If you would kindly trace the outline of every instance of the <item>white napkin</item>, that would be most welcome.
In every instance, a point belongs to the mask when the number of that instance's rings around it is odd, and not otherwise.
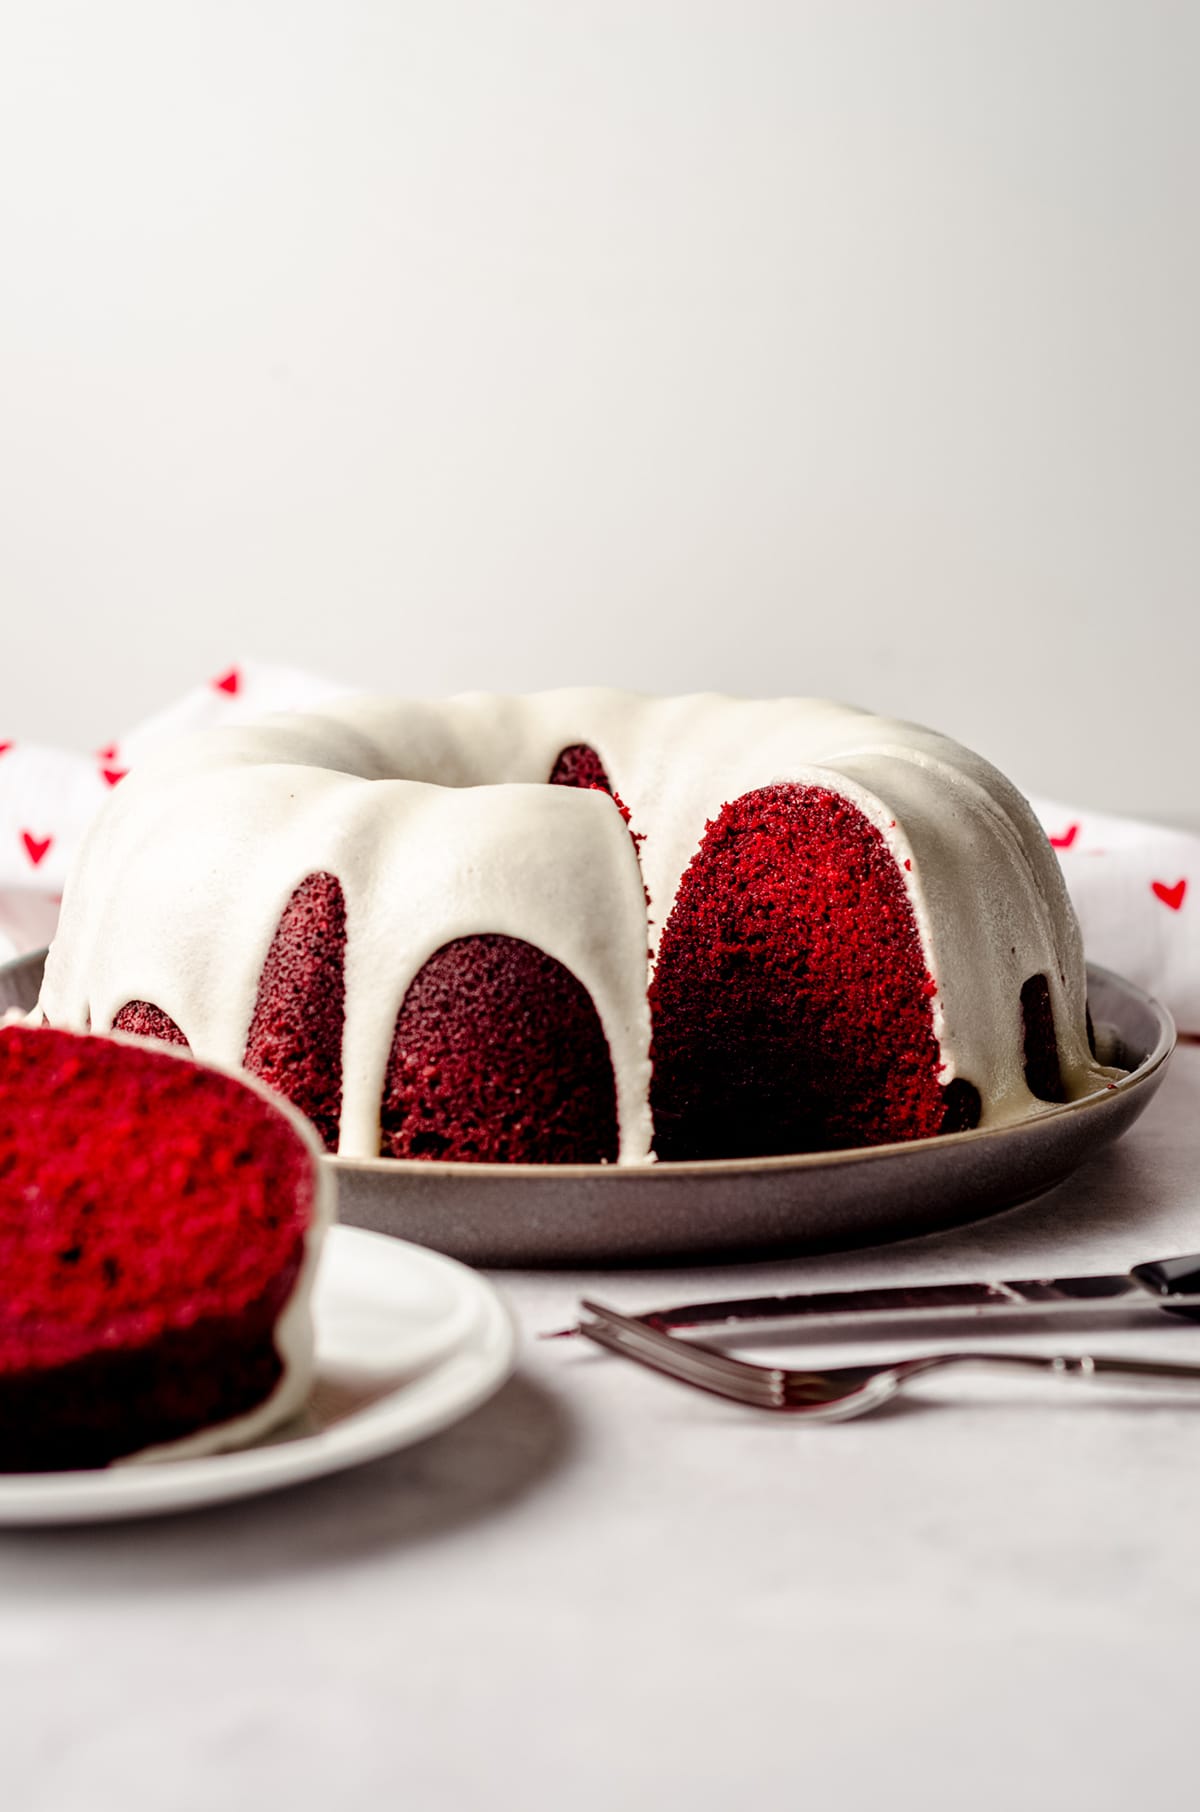
[[[111,790],[137,761],[155,747],[183,733],[215,725],[252,719],[273,711],[303,710],[351,689],[313,675],[273,665],[244,661],[204,684],[106,746],[87,755],[26,741],[7,740],[0,722],[0,961],[47,944],[54,933],[62,887],[85,829]]]
[[[1118,972],[1161,1000],[1173,1014],[1181,1034],[1200,1035],[1200,836],[1153,823],[1120,818],[1035,798],[1030,800],[1058,855],[1080,922],[1088,959]]]
[[[307,708],[350,689],[318,676],[245,660],[90,756],[32,743],[6,741],[0,723],[0,960],[47,943],[53,933],[62,885],[83,831],[112,788],[147,750],[185,731],[256,717],[270,711]],[[1163,1000],[1173,1013],[1182,1032],[1200,1036],[1200,836],[1035,798],[1032,804],[1057,851],[1079,916],[1089,959],[1113,969]]]

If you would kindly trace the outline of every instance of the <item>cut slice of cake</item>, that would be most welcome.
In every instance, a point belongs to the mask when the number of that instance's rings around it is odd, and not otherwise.
[[[260,1086],[138,1040],[96,1037],[13,1024],[0,1028],[0,1471],[99,1468],[124,1457],[196,1454],[247,1443],[297,1411],[308,1393],[314,1351],[309,1295],[322,1238],[332,1215],[332,1184],[321,1164],[316,1136],[298,1113]]]

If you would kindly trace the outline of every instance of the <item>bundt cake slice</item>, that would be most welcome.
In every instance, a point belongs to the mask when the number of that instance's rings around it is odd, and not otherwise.
[[[332,1201],[315,1140],[299,1116],[234,1077],[141,1043],[12,1024],[0,1029],[0,1471],[95,1468],[144,1451],[199,1452],[245,1443],[298,1409],[308,1389],[313,1347],[308,1292]]]

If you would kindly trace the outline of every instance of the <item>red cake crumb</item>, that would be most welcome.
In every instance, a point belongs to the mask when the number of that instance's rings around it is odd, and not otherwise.
[[[564,748],[557,757],[549,777],[549,784],[585,789],[601,790],[611,795],[613,790],[601,760],[595,749],[586,744],[573,744]]]
[[[243,1060],[244,1067],[291,1101],[313,1123],[327,1150],[337,1150],[342,1094],[342,1048],[345,1006],[346,913],[342,888],[333,874],[313,873],[300,884],[286,906],[265,961]]]
[[[618,1137],[615,1083],[607,1043],[595,1008],[585,989],[565,967],[529,943],[505,935],[487,934],[454,940],[437,951],[414,978],[398,1014],[387,1073],[381,1120],[381,1156],[449,1161],[558,1163],[611,1161],[616,1158]]]
[[[273,1329],[297,1279],[313,1205],[313,1164],[307,1149],[285,1119],[238,1081],[171,1056],[89,1036],[17,1026],[0,1029],[0,1470],[92,1467],[241,1415],[265,1401],[283,1375]]]
[[[633,829],[631,810],[613,789],[598,754],[590,745],[577,744],[565,746],[556,759],[549,778],[549,784],[567,786],[583,790],[595,790],[607,793],[613,800],[627,826],[640,864],[641,860],[641,846],[645,840],[645,833]],[[643,891],[646,903],[649,923],[654,923],[649,917],[651,905],[650,893],[643,883]]]
[[[900,872],[881,835],[850,802],[823,788],[781,784],[745,795],[721,809],[685,875],[662,940],[651,996],[654,1068],[651,1094],[658,1156],[669,1159],[748,1156],[838,1148],[926,1136],[978,1118],[978,1096],[968,1081],[943,1091],[931,1009],[936,986],[928,972]]]
[[[134,1000],[122,1007],[113,1020],[113,1031],[151,1038],[187,1049],[188,1041],[180,1028],[170,1016],[153,1004],[140,1000]]]

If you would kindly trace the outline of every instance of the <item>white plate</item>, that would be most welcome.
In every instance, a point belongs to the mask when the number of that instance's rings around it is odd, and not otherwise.
[[[177,1512],[270,1491],[335,1472],[403,1448],[450,1425],[489,1397],[511,1373],[516,1351],[512,1319],[491,1285],[471,1270],[437,1253],[370,1232],[334,1226],[328,1237],[315,1286],[316,1376],[305,1414],[257,1445],[233,1452],[183,1460],[122,1464],[100,1471],[0,1475],[0,1526],[105,1521]]]

